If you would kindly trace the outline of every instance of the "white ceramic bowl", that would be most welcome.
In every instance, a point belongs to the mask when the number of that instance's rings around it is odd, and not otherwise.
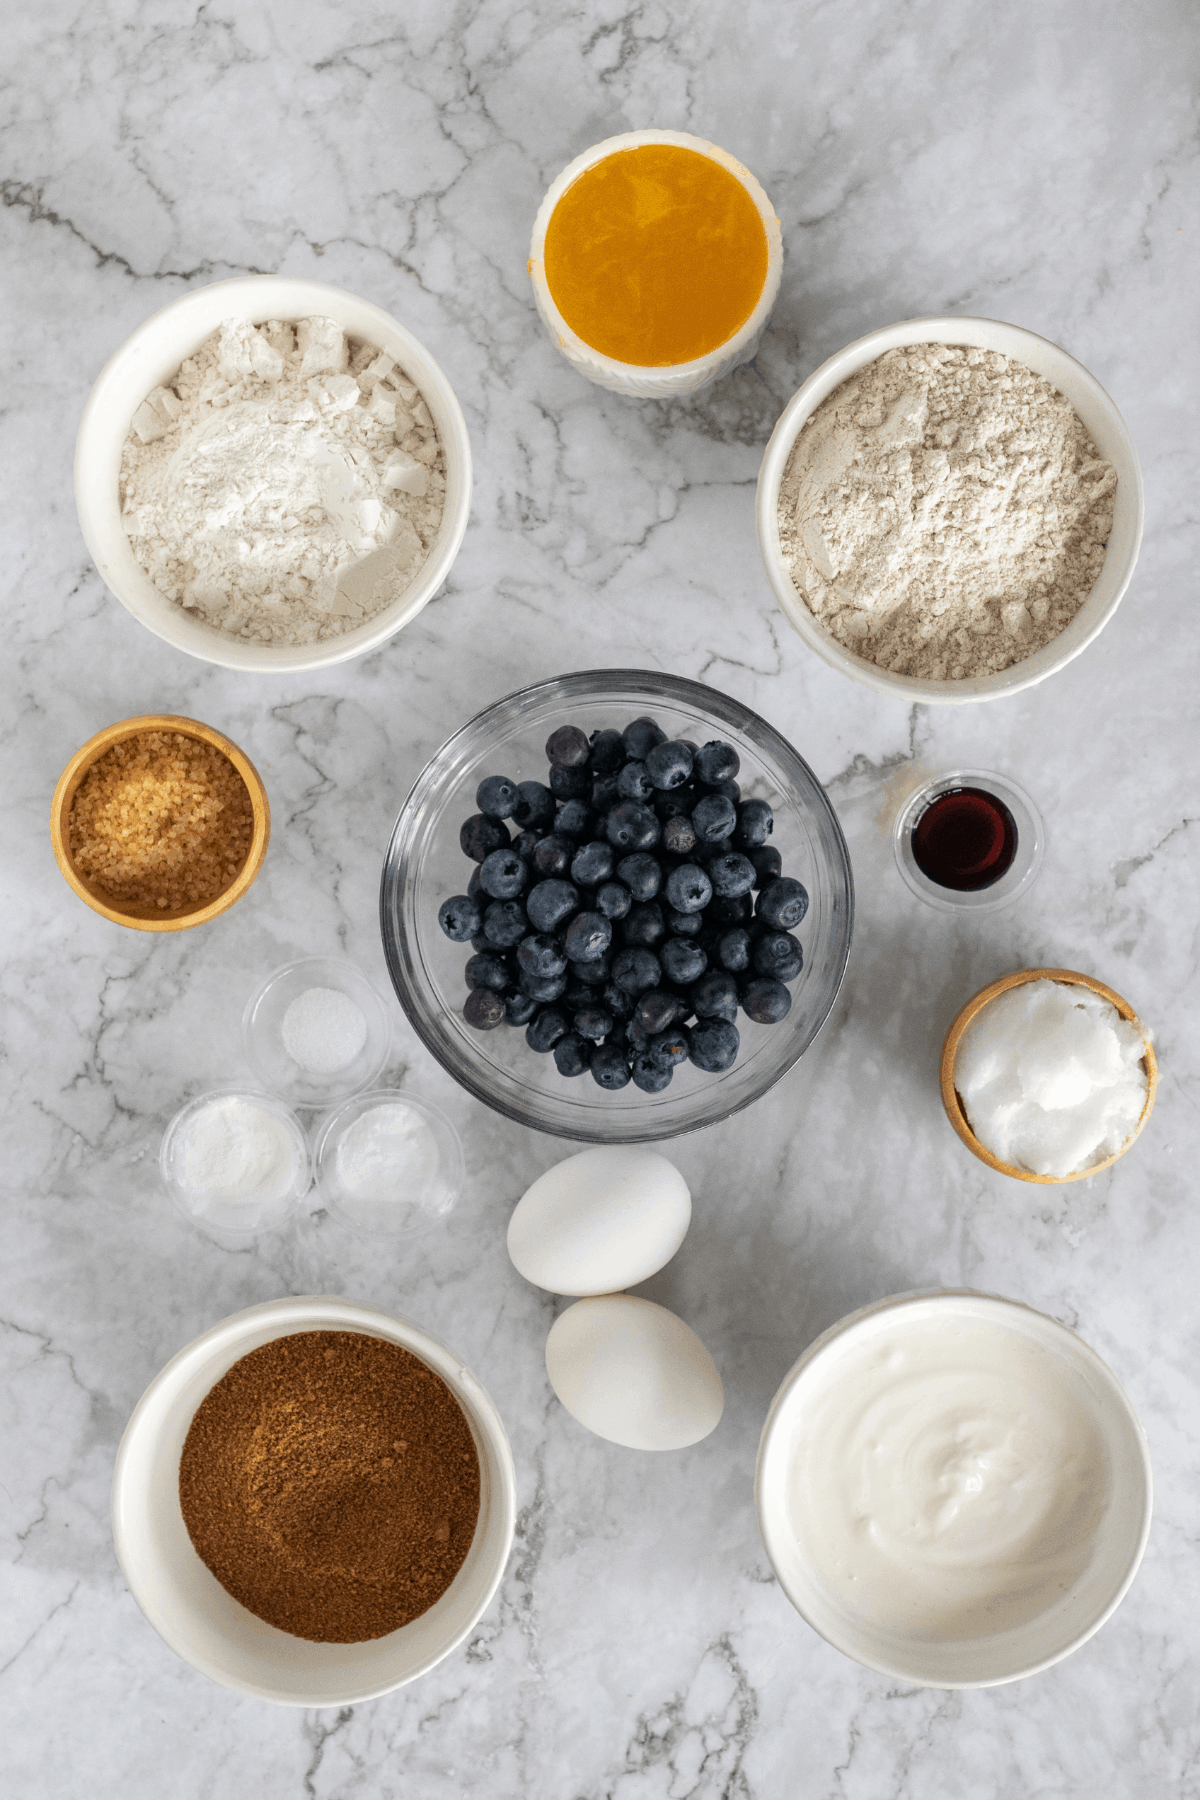
[[[511,1548],[515,1521],[515,1479],[508,1439],[491,1400],[459,1358],[418,1327],[347,1299],[323,1296],[286,1298],[256,1306],[223,1320],[177,1354],[152,1382],[134,1410],[118,1449],[112,1489],[112,1525],[117,1556],[137,1604],[168,1647],[214,1681],[264,1699],[304,1707],[346,1706],[378,1697],[420,1677],[453,1651],[472,1630],[496,1592]],[[232,1365],[249,1352],[284,1335],[315,1330],[354,1331],[396,1343],[421,1359],[444,1380],[467,1417],[479,1459],[481,1484],[479,1520],[468,1556],[448,1590],[425,1614],[385,1637],[356,1644],[318,1644],[292,1636],[258,1619],[227,1593],[194,1551],[183,1520],[178,1491],[180,1454],[196,1408]]]
[[[764,190],[748,169],[728,152],[705,140],[681,132],[652,129],[617,135],[593,145],[563,169],[547,191],[535,218],[528,264],[537,309],[554,345],[572,366],[592,382],[611,391],[635,397],[665,399],[698,392],[754,356],[778,295],[782,272],[782,240],[780,223]],[[584,342],[567,323],[553,300],[544,271],[545,238],[551,215],[566,189],[586,170],[614,153],[660,143],[692,150],[720,164],[744,186],[756,205],[767,237],[768,263],[763,289],[754,311],[735,335],[702,358],[661,368],[630,364],[607,357]]]
[[[765,567],[780,608],[807,645],[833,667],[867,685],[914,703],[959,703],[1008,696],[1041,681],[1076,657],[1108,622],[1128,587],[1140,548],[1144,509],[1141,470],[1132,440],[1117,407],[1093,375],[1058,345],[1019,327],[987,319],[934,317],[908,320],[871,333],[846,346],[817,369],[791,399],[775,426],[761,464],[756,501],[758,539]],[[779,492],[789,457],[801,429],[827,396],[851,376],[893,348],[929,342],[980,347],[1023,363],[1053,384],[1070,401],[1103,456],[1116,467],[1118,482],[1114,519],[1102,572],[1072,622],[1049,644],[1006,670],[970,679],[937,681],[892,673],[850,652],[820,624],[797,591],[781,547],[778,523]]]
[[[1080,1646],[1108,1619],[1129,1589],[1145,1549],[1151,1518],[1152,1476],[1144,1434],[1127,1396],[1106,1364],[1072,1330],[1020,1303],[965,1289],[888,1297],[843,1318],[812,1343],[785,1377],[772,1403],[761,1436],[754,1484],[762,1540],[785,1594],[809,1625],[834,1647],[864,1665],[899,1680],[922,1686],[957,1688],[997,1685],[1042,1671]],[[931,1312],[999,1321],[1066,1363],[1087,1387],[1112,1470],[1110,1501],[1086,1571],[1072,1590],[1023,1625],[972,1638],[941,1639],[905,1629],[901,1620],[886,1634],[846,1606],[806,1558],[789,1521],[786,1500],[794,1450],[804,1430],[808,1398],[836,1378],[837,1360],[845,1350],[907,1318],[927,1320]]]
[[[93,387],[80,424],[75,453],[75,494],[80,525],[89,550],[109,589],[134,617],[165,641],[201,660],[235,669],[267,673],[309,670],[348,660],[379,647],[416,616],[440,588],[460,548],[470,510],[471,450],[461,408],[440,366],[408,330],[380,308],[341,289],[307,280],[265,275],[231,279],[190,291],[145,321],[110,359]],[[443,518],[430,554],[408,587],[370,620],[343,635],[310,645],[274,646],[243,641],[195,618],[159,592],[135,556],[121,521],[118,493],[120,461],[134,411],[154,387],[164,383],[223,321],[231,318],[296,320],[317,315],[333,318],[349,332],[389,352],[421,392],[433,418],[446,460],[446,491]]]

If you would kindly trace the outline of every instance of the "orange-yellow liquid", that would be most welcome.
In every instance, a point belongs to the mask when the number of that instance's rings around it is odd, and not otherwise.
[[[612,154],[583,173],[565,192],[552,213],[545,239],[544,266],[549,290],[563,318],[583,342],[616,361],[651,367],[684,363],[708,354],[735,334],[755,309],[766,278],[769,246],[758,209],[743,184],[720,164],[695,151],[673,145],[646,145]]]

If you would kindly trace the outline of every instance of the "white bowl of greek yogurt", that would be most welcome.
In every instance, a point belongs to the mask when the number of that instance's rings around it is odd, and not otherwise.
[[[845,346],[810,375],[781,413],[764,454],[757,485],[756,518],[760,553],[780,609],[808,647],[844,675],[912,703],[963,703],[1013,695],[1057,672],[1089,645],[1113,616],[1130,582],[1141,542],[1144,509],[1142,477],[1136,449],[1116,405],[1095,377],[1063,348],[1021,327],[983,318],[922,317],[880,328]],[[1021,390],[1007,407],[966,395],[959,440],[952,410],[947,423],[933,430],[935,376],[915,373],[930,384],[929,430],[921,418],[869,417],[870,394],[860,419],[814,418],[839,389],[889,354],[927,345],[951,349],[956,364],[978,352],[1005,358]],[[1077,554],[1080,539],[1065,520],[1066,485],[1078,473],[1068,466],[1058,471],[1059,488],[1038,485],[1064,435],[1064,417],[1036,419],[1037,406],[1051,404],[1029,372],[1063,396],[1109,473],[1110,529],[1089,563]],[[813,476],[828,498],[814,492],[810,519],[790,459],[810,423],[821,432]],[[958,642],[961,674],[906,673],[904,667],[942,667],[933,649]],[[863,637],[861,654],[844,641],[852,627],[881,635]],[[795,511],[785,545],[780,493]],[[800,589],[804,580],[813,584],[820,617]],[[832,521],[832,542],[817,520],[822,504]],[[954,365],[941,373],[954,382],[970,373]],[[866,610],[840,604],[854,591]]]
[[[211,284],[186,294],[144,322],[110,359],[92,390],[80,424],[75,455],[75,498],[84,541],[108,587],[125,608],[159,637],[200,660],[246,671],[284,673],[327,666],[377,649],[414,618],[441,587],[462,543],[471,502],[471,454],[463,413],[440,366],[412,333],[378,306],[333,286],[289,277],[253,276]],[[245,337],[217,367],[177,383],[182,367],[231,321]],[[312,333],[285,342],[288,327],[332,322],[328,355]],[[144,464],[131,503],[127,440]],[[243,384],[258,391],[243,398],[235,365],[242,363]],[[276,384],[279,402],[264,403],[268,381]],[[398,441],[404,426],[412,427],[408,451]],[[190,539],[178,543],[185,508]]]
[[[915,1685],[952,1688],[995,1685],[1040,1672],[1079,1647],[1110,1617],[1133,1581],[1149,1532],[1153,1483],[1145,1438],[1131,1404],[1107,1365],[1068,1327],[1019,1303],[971,1291],[948,1290],[886,1298],[838,1322],[806,1349],[776,1394],[761,1436],[755,1494],[763,1542],[785,1594],[809,1624],[834,1647],[868,1667]]]

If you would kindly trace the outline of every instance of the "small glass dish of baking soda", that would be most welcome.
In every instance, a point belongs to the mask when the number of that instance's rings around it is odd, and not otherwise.
[[[932,780],[912,794],[898,813],[893,834],[895,858],[900,874],[914,894],[929,904],[945,911],[985,911],[1009,905],[1029,889],[1041,868],[1046,838],[1044,822],[1032,799],[1009,778],[978,770],[957,770]]]

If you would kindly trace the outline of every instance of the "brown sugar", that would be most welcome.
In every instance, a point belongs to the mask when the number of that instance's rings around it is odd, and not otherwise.
[[[304,1332],[278,1339],[240,1358],[204,1399],[193,1418],[180,1459],[179,1492],[184,1521],[198,1555],[230,1594],[259,1618],[295,1636],[319,1642],[359,1642],[392,1632],[429,1609],[450,1586],[472,1543],[480,1502],[480,1470],[470,1426],[446,1384],[416,1356],[385,1340],[349,1332]]]
[[[70,852],[79,876],[113,905],[147,905],[161,910],[196,909],[213,902],[236,878],[251,848],[254,815],[246,784],[229,759],[216,747],[178,732],[150,730],[114,744],[88,770],[73,799],[69,821]]]

